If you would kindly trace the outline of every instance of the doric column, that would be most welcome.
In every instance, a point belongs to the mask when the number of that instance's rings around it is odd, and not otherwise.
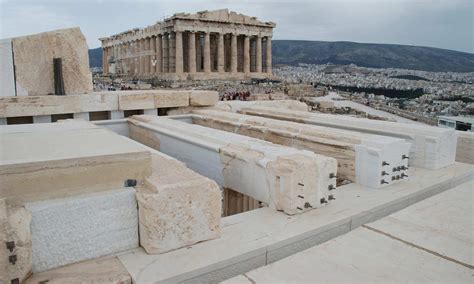
[[[156,72],[157,65],[155,64],[157,63],[156,56],[156,37],[154,36],[153,35],[150,39],[151,51],[151,55],[149,56],[150,62],[150,74],[155,74]]]
[[[245,36],[244,39],[244,47],[243,54],[244,52],[243,70],[245,74],[251,73],[250,72],[250,40],[249,36]]]
[[[182,36],[182,32],[178,31],[175,34],[176,45],[175,48],[176,52],[175,57],[175,66],[176,64],[175,71],[178,75],[179,74],[183,73],[183,47]]]
[[[144,38],[143,37],[140,41],[140,69],[139,74],[141,75],[145,74],[145,71],[146,59],[144,54],[146,49],[146,39]]]
[[[144,60],[145,61],[144,74],[150,74],[150,68],[151,62],[149,54],[150,52],[150,38],[148,37],[146,38],[145,39],[145,47],[143,51],[145,53]]]
[[[257,35],[256,44],[256,71],[257,73],[261,73],[262,71],[262,37],[258,36]]]
[[[188,38],[188,55],[189,69],[189,73],[196,73],[196,47],[195,40],[196,36],[195,32],[190,32]]]
[[[106,74],[106,70],[107,56],[107,50],[106,52],[107,47],[103,47],[102,50],[102,64],[103,72],[104,76]]]
[[[225,66],[224,47],[224,34],[220,33],[219,32],[218,39],[218,48],[217,55],[218,53],[217,64],[218,72],[221,73],[225,72]]]
[[[210,56],[211,58],[210,49],[210,33],[206,32],[204,35],[204,55],[203,53],[204,61],[204,72],[207,73],[211,72],[211,61]]]
[[[271,74],[272,74],[272,37],[268,36],[270,37],[267,37],[266,46],[266,73]]]
[[[140,59],[139,54],[140,44],[140,40],[138,39],[134,41],[134,58],[135,66],[133,74],[136,75],[140,74],[139,73],[140,67]]]
[[[174,73],[175,72],[176,48],[175,50],[176,44],[176,40],[175,42],[176,37],[174,32],[172,32],[169,34],[168,49],[169,50],[168,52],[169,64],[168,62],[169,67],[169,71],[170,73]]]
[[[232,34],[231,37],[231,71],[232,73],[236,73],[237,71],[237,36],[236,34]]]
[[[166,73],[169,72],[169,39],[168,34],[163,34],[162,39],[162,49],[163,63],[162,72]]]
[[[164,71],[162,71],[163,66],[162,49],[162,35],[157,35],[156,40],[156,73],[160,73]]]

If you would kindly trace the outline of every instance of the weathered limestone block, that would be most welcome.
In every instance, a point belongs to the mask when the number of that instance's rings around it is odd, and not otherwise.
[[[189,106],[189,91],[172,91],[168,90],[166,91],[159,91],[155,96],[155,108],[181,107],[184,107]]]
[[[456,162],[468,163],[469,164],[474,164],[474,132],[457,131],[458,137],[456,152]]]
[[[0,64],[0,97],[11,96],[15,96],[16,91],[15,90],[14,70],[13,61],[13,57],[12,44],[11,39],[0,39],[0,62],[3,64]]]
[[[30,227],[31,217],[30,213],[23,207],[14,207],[8,206],[5,199],[0,199],[0,241],[2,245],[0,247],[0,283],[10,283],[13,279],[17,279],[21,282],[28,277],[32,269],[32,247]],[[5,245],[9,242],[13,242],[14,246],[10,249]],[[16,258],[14,265],[9,261],[10,256]]]
[[[239,112],[243,108],[256,106],[260,106],[276,108],[290,110],[304,111],[308,111],[308,105],[302,102],[294,100],[276,100],[274,101],[222,101],[217,103],[215,107],[224,110],[235,112]]]
[[[271,207],[291,215],[301,213],[325,205],[329,198],[329,190],[335,187],[335,179],[329,176],[335,175],[337,170],[337,163],[335,159],[296,149],[277,145],[256,139],[166,118],[147,116],[135,116],[128,120],[130,128],[141,128],[149,133],[145,138],[159,140],[160,151],[185,162],[187,166],[199,173],[216,181],[220,186],[240,192],[265,203]],[[139,142],[143,138],[130,136]]]
[[[338,177],[376,188],[380,188],[402,180],[408,176],[407,167],[408,160],[401,158],[408,155],[409,144],[402,139],[375,135],[363,134],[356,132],[278,120],[208,109],[203,110],[195,109],[190,117],[193,123],[226,131],[240,134],[299,149],[312,151],[318,154],[336,158],[338,162]],[[382,167],[384,163],[388,165]]]
[[[137,188],[137,196],[139,208],[140,245],[150,254],[161,253],[187,246],[202,241],[218,238],[221,234],[220,222],[222,198],[220,189],[215,182],[190,170],[182,163],[168,157],[152,153],[152,162],[153,174],[146,181],[142,187]]]
[[[110,131],[99,128],[93,124],[83,121],[68,121],[63,123],[47,124],[37,124],[16,126],[0,126],[1,137],[0,142],[0,179],[2,183],[0,190],[0,198],[7,198],[8,202],[20,205],[28,201],[35,201],[100,191],[123,187],[125,179],[135,179],[140,182],[150,175],[151,167],[150,153],[141,147]]]
[[[192,106],[213,106],[218,102],[219,98],[218,93],[215,91],[202,91],[198,92],[194,91],[191,91],[189,95],[189,105]]]
[[[34,274],[24,282],[27,284],[36,284],[40,283],[57,284],[67,283],[70,284],[97,283],[122,284],[131,284],[132,280],[130,275],[117,257],[108,257],[106,258],[101,258],[74,264]]]
[[[33,252],[32,267],[33,272],[39,272],[65,265],[112,254],[138,247],[138,222],[137,205],[134,188],[124,188],[102,192],[57,199],[28,203],[24,206],[32,215],[31,225],[32,247]]]
[[[277,119],[336,128],[365,133],[387,136],[404,139],[411,144],[410,148],[409,165],[434,170],[449,166],[455,162],[457,139],[457,134],[455,130],[415,124],[382,121],[351,117],[339,115],[324,114],[308,112],[289,110],[278,108],[255,106],[245,107],[240,109],[240,113]]]
[[[36,96],[8,97],[0,98],[0,117],[34,116],[39,115],[46,115],[68,113],[75,113],[101,111],[109,111],[118,109],[118,101],[117,94],[110,94],[95,92],[87,95],[48,96]]]
[[[54,94],[54,83],[53,58],[62,58],[62,70],[65,90],[66,94],[82,94],[92,92],[92,77],[89,68],[88,46],[84,36],[79,28],[70,28],[14,38],[12,39],[16,81],[17,95],[41,95]]]

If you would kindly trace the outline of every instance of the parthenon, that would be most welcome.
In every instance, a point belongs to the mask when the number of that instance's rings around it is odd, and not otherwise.
[[[106,75],[128,75],[137,78],[156,78],[173,80],[186,79],[196,80],[205,79],[221,79],[266,78],[272,75],[272,53],[271,40],[275,23],[271,22],[261,22],[255,18],[222,9],[213,11],[204,11],[193,14],[178,13],[162,21],[142,29],[133,29],[109,37],[101,38],[103,54],[103,70]]]

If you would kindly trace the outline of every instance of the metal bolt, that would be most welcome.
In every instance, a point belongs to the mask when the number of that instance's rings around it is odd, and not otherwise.
[[[126,180],[125,181],[124,186],[126,187],[130,187],[138,185],[137,184],[137,180],[135,179],[128,179]]]
[[[334,173],[331,173],[329,174],[329,178],[333,179],[331,178],[337,178],[337,177]]]
[[[383,161],[382,164],[382,166],[384,166],[391,165],[385,161]]]
[[[408,167],[404,166],[401,166],[401,169],[404,170],[408,170]]]
[[[402,178],[407,177],[409,176],[407,175],[403,173],[402,172],[402,176],[401,174]]]
[[[409,157],[405,155],[402,155],[402,159],[409,159]]]
[[[7,249],[11,252],[13,252],[13,250],[15,247],[15,242],[13,241],[9,241],[5,243],[7,244],[6,245]]]
[[[381,182],[381,184],[388,184],[388,182],[386,182],[386,181],[382,179]]]
[[[327,202],[325,198],[321,198],[320,201],[321,205],[322,204],[328,203]]]
[[[302,208],[298,207],[296,208],[299,210],[304,210]]]
[[[14,266],[17,260],[17,255],[10,255],[9,258],[9,262],[13,264]]]
[[[398,171],[398,170],[395,166],[392,170],[392,172],[394,172]]]
[[[304,208],[312,208],[312,207],[309,202],[307,202],[304,204]]]
[[[331,200],[336,200],[336,199],[333,195],[329,195],[328,199]]]
[[[337,188],[335,186],[331,184],[331,185],[328,186],[328,190],[331,191],[331,190],[335,190]]]
[[[304,196],[298,195],[299,198],[304,199]]]
[[[381,175],[382,173],[382,176],[388,175],[390,174],[386,173],[386,171],[382,171]]]

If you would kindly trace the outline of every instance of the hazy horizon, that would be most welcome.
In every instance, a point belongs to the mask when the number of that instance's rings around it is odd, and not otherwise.
[[[473,24],[474,3],[468,0],[353,0],[331,1],[321,0],[309,1],[305,0],[295,1],[266,0],[244,1],[216,0],[195,1],[187,0],[178,2],[167,0],[162,1],[140,0],[131,1],[95,0],[78,1],[66,0],[28,0],[0,0],[1,15],[0,30],[0,38],[6,38],[70,27],[79,26],[86,37],[90,48],[100,47],[99,37],[104,37],[137,27],[145,27],[179,12],[193,13],[203,10],[212,10],[226,8],[246,15],[258,17],[262,21],[272,21],[277,23],[274,33],[274,39],[285,40],[330,41],[346,41],[364,43],[409,45],[440,48],[470,53],[474,53]]]

